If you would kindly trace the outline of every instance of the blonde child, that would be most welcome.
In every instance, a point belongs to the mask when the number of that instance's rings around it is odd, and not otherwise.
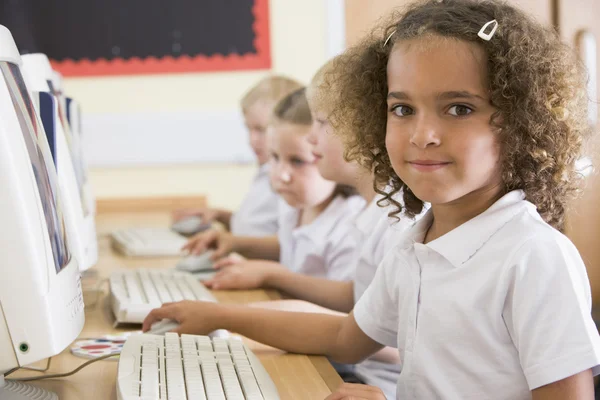
[[[180,332],[203,333],[222,327],[291,352],[327,355],[341,362],[354,362],[372,354],[385,345],[398,347],[403,366],[397,389],[397,399],[593,399],[593,379],[600,363],[600,339],[590,315],[591,297],[585,267],[574,245],[561,233],[565,208],[578,180],[574,164],[579,156],[582,140],[588,132],[584,74],[571,49],[561,43],[556,33],[542,27],[520,11],[500,1],[432,0],[413,4],[386,30],[356,46],[341,57],[335,68],[345,72],[330,84],[338,89],[331,121],[341,132],[353,132],[352,152],[374,170],[380,188],[391,182],[386,198],[402,190],[404,214],[420,213],[425,201],[431,204],[428,213],[398,239],[398,244],[384,259],[370,285],[349,316],[288,313],[223,305],[187,302],[168,305],[151,313],[143,328],[156,319],[169,318],[178,320]],[[367,385],[343,385],[328,400],[350,398],[383,399],[380,390]]]
[[[213,208],[191,209],[184,209],[176,211],[173,215],[173,220],[177,221],[190,216],[199,216],[206,222],[218,221],[223,224],[233,233],[237,235],[266,236],[276,234],[278,227],[278,197],[272,190],[269,183],[269,156],[266,143],[266,130],[270,116],[275,105],[288,94],[302,87],[297,81],[283,76],[270,76],[262,80],[248,91],[241,100],[241,106],[246,127],[249,133],[249,143],[257,158],[259,169],[251,185],[238,210],[234,213],[228,210]]]
[[[210,247],[216,248],[212,258],[217,259],[233,251],[249,258],[257,258],[261,260],[244,261],[245,267],[262,266],[278,269],[286,268],[297,273],[338,280],[350,280],[353,273],[351,262],[355,241],[346,234],[354,216],[358,213],[364,204],[364,200],[355,194],[354,190],[321,177],[316,163],[319,157],[313,153],[309,138],[313,122],[304,89],[299,89],[283,99],[275,108],[273,118],[268,131],[268,146],[271,153],[271,185],[290,207],[280,213],[278,233],[276,237],[257,238],[239,236],[213,231],[200,234],[189,242],[185,248],[193,253],[199,253]],[[232,263],[229,257],[224,263]]]

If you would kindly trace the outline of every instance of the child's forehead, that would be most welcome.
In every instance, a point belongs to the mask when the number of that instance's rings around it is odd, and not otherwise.
[[[488,79],[487,73],[486,54],[482,47],[471,42],[450,38],[445,38],[433,35],[426,35],[415,39],[401,40],[395,43],[390,53],[387,68],[388,85],[390,90],[418,90],[426,88],[435,91],[455,90],[460,89],[487,93]]]
[[[301,149],[309,145],[308,137],[311,127],[283,122],[279,122],[269,125],[267,133],[271,146],[282,149]]]
[[[265,119],[269,118],[273,110],[275,103],[272,101],[265,99],[259,99],[251,104],[243,110],[244,117],[247,118],[261,119]]]

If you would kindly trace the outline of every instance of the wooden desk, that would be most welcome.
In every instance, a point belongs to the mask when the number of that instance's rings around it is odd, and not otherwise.
[[[323,399],[343,381],[324,357],[289,354],[248,340],[247,342],[261,361],[271,376],[277,387],[282,400],[293,399],[302,400],[311,399]],[[99,263],[94,269],[100,278],[108,277],[113,270],[121,268],[150,267],[171,267],[176,263],[176,258],[159,258],[143,259],[125,258],[111,250],[108,233],[117,227],[132,226],[167,226],[170,217],[166,212],[138,212],[136,213],[100,213],[97,218],[97,228],[99,235]],[[115,357],[115,361],[100,361],[85,368],[73,376],[54,380],[35,381],[30,383],[55,392],[61,400],[100,399],[116,399],[115,384],[118,364]],[[115,334],[133,329],[113,328],[114,317],[111,313],[106,292],[99,297],[94,307],[86,307],[86,322],[80,337],[96,337],[108,334]],[[215,295],[220,302],[241,304],[280,298],[276,291],[215,291]],[[87,360],[73,356],[68,349],[53,358],[49,373],[69,372]],[[18,371],[10,376],[15,377],[38,375],[40,373],[29,371]],[[91,304],[95,298],[84,292],[86,304]],[[35,366],[43,366],[46,362],[40,362]],[[84,286],[88,283],[85,277]]]

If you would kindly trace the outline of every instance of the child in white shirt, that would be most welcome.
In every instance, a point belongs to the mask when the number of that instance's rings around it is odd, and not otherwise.
[[[244,197],[239,208],[236,212],[217,208],[185,209],[174,211],[173,220],[177,221],[190,216],[200,216],[205,223],[217,221],[225,225],[234,235],[266,236],[275,234],[278,230],[278,207],[279,197],[271,188],[269,181],[269,156],[266,141],[266,129],[274,107],[279,101],[290,93],[300,88],[301,84],[294,80],[283,76],[270,76],[263,79],[250,89],[241,100],[241,106],[245,123],[249,133],[249,143],[257,158],[258,164],[258,170],[252,182],[248,192]]]
[[[216,248],[212,258],[218,258],[232,251],[247,257],[260,260],[241,260],[237,257],[229,257],[219,265],[243,262],[243,266],[266,265],[279,268],[283,265],[291,271],[312,276],[340,280],[352,279],[353,270],[351,261],[356,242],[346,233],[354,217],[364,205],[365,201],[355,194],[355,190],[326,179],[321,176],[316,164],[318,156],[313,153],[309,138],[312,120],[304,88],[300,89],[282,100],[275,108],[272,122],[269,127],[268,140],[271,157],[271,182],[274,189],[289,206],[287,210],[281,212],[279,229],[276,237],[259,238],[238,236],[213,231],[198,235],[185,247],[193,253],[199,253],[211,246]]]
[[[321,175],[327,179],[346,185],[356,187],[358,192],[368,203],[342,234],[351,236],[356,244],[351,262],[353,273],[351,280],[342,281],[305,275],[298,272],[269,265],[248,265],[240,264],[224,268],[212,279],[203,283],[213,289],[242,289],[269,288],[281,291],[296,299],[307,301],[286,300],[255,303],[251,305],[281,310],[335,313],[349,313],[371,281],[388,247],[390,234],[404,230],[412,226],[414,218],[402,218],[399,222],[387,217],[391,209],[379,207],[377,203],[382,197],[376,194],[373,185],[373,175],[355,162],[345,162],[342,137],[333,133],[328,121],[327,93],[318,90],[323,76],[334,64],[329,62],[319,70],[313,79],[307,93],[313,118],[313,126],[309,138],[313,146],[313,153],[317,158],[316,164]],[[401,367],[396,349],[387,348],[367,360],[354,366],[334,365],[344,380],[375,385],[382,389],[388,399],[393,399]],[[314,229],[304,235],[306,240],[324,244],[330,232]],[[332,211],[341,216],[346,211],[339,208]],[[290,218],[288,223],[295,222],[298,218]],[[287,266],[283,256],[281,263]],[[288,228],[287,233],[292,235],[292,230]],[[280,230],[287,224],[281,223]]]
[[[424,217],[397,238],[399,245],[387,254],[367,290],[347,317],[318,314],[290,314],[274,311],[215,304],[182,302],[154,310],[143,326],[163,317],[178,320],[180,332],[205,333],[221,327],[290,352],[327,355],[340,362],[354,362],[369,356],[386,345],[398,347],[402,365],[396,399],[593,399],[593,376],[600,372],[600,338],[590,315],[591,295],[585,267],[574,245],[559,230],[563,227],[565,209],[579,179],[575,166],[584,136],[588,134],[585,75],[572,50],[560,42],[557,33],[546,29],[514,7],[497,0],[431,0],[412,4],[383,31],[379,30],[340,57],[328,82],[335,99],[330,120],[336,129],[349,135],[350,154],[374,169],[379,188],[390,187],[385,196],[389,199],[402,190],[404,202],[397,209],[407,215],[421,213],[425,201],[432,205]],[[343,385],[327,399],[383,399],[382,391],[368,385]]]

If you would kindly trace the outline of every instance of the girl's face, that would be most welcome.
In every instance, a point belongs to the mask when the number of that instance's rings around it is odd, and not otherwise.
[[[259,164],[262,165],[268,161],[269,157],[267,146],[266,132],[268,123],[273,107],[272,103],[264,101],[258,101],[246,109],[243,114],[246,127],[249,133],[249,143],[258,160]]]
[[[433,205],[450,203],[458,200],[469,194],[497,190],[501,187],[500,150],[499,143],[490,123],[490,118],[495,110],[490,103],[488,92],[486,58],[484,50],[474,44],[457,40],[442,40],[430,37],[401,41],[395,44],[390,55],[387,69],[388,89],[388,111],[386,135],[386,145],[392,166],[398,175],[418,198]]]
[[[270,179],[273,188],[291,207],[300,208],[315,206],[323,202],[332,194],[336,183],[327,180],[321,176],[315,162],[316,158],[313,154],[311,145],[308,140],[308,135],[312,127],[283,123],[276,123],[268,128],[267,139],[271,157]]]
[[[352,186],[356,184],[357,176],[361,173],[360,168],[356,163],[348,163],[343,159],[344,146],[341,138],[333,133],[325,114],[321,112],[313,112],[313,124],[308,139],[313,146],[312,153],[316,160],[316,164],[320,174],[325,178],[343,184]]]

